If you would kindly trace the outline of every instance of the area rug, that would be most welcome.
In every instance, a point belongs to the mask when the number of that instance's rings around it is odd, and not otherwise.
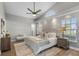
[[[25,42],[20,42],[22,43],[15,43],[14,45],[16,53],[16,56],[37,56],[33,54],[32,49],[31,49],[27,46],[23,43]],[[38,56],[45,56],[45,52],[42,52],[37,55]]]
[[[23,43],[25,42],[20,42],[22,43],[15,43],[14,45],[17,57],[18,56],[35,56],[30,48]],[[61,49],[54,47],[49,49],[48,49],[44,51],[43,51],[36,56],[54,56],[58,53],[61,52]]]
[[[32,50],[29,48],[27,48],[29,47],[25,45],[23,41],[22,43],[15,43],[14,45],[17,57],[18,56],[33,56]]]

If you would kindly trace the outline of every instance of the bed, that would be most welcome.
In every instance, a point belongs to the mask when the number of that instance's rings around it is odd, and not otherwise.
[[[56,33],[48,33],[45,38],[40,38],[32,36],[29,36],[24,39],[25,45],[29,46],[32,50],[35,55],[39,54],[40,52],[55,45],[57,44],[57,42]]]

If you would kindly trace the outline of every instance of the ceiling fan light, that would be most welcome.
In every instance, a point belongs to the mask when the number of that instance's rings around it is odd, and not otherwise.
[[[36,16],[36,14],[33,14],[33,16]]]

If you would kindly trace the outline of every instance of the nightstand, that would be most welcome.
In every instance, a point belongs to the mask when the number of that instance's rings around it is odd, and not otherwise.
[[[4,37],[2,38],[1,39],[1,51],[3,52],[11,49],[11,40],[10,42],[11,38],[9,37]]]
[[[57,46],[65,49],[69,49],[69,41],[67,39],[63,38],[61,38],[57,37]]]

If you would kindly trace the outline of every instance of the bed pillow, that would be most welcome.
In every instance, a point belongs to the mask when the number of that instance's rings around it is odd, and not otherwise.
[[[49,42],[53,42],[51,41],[58,39],[56,37],[56,33],[48,33],[47,36],[47,40],[49,40]]]

